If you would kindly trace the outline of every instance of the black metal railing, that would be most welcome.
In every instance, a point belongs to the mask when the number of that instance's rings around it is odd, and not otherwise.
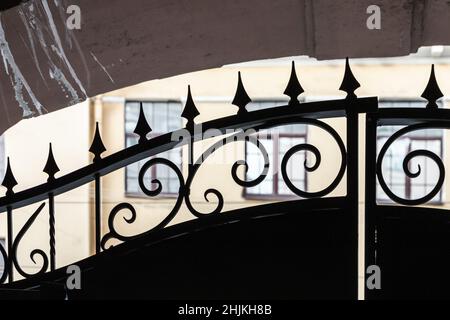
[[[358,140],[359,114],[367,114],[367,124],[366,147],[374,152],[370,156],[376,157],[376,131],[369,122],[375,120],[375,126],[392,123],[410,125],[396,133],[389,139],[380,151],[375,171],[370,171],[372,163],[367,163],[366,196],[373,203],[376,191],[372,184],[376,180],[375,172],[384,191],[395,202],[407,205],[421,204],[431,199],[442,186],[444,167],[440,158],[426,150],[412,151],[405,159],[404,169],[407,176],[414,178],[420,174],[420,170],[411,173],[407,165],[411,158],[418,156],[428,157],[437,163],[441,174],[435,188],[426,196],[418,200],[401,199],[391,192],[384,181],[381,163],[386,150],[397,137],[408,132],[425,128],[449,128],[449,122],[439,119],[450,119],[450,111],[437,109],[436,101],[441,95],[436,83],[433,68],[428,87],[422,96],[429,101],[426,109],[387,109],[379,110],[377,97],[359,98],[354,94],[359,84],[353,75],[347,59],[343,81],[339,89],[348,94],[344,99],[304,103],[298,102],[298,96],[303,93],[293,62],[290,79],[284,92],[290,99],[286,105],[250,112],[245,109],[251,99],[245,90],[240,72],[236,93],[232,103],[238,107],[238,114],[197,124],[194,120],[199,114],[189,88],[185,107],[182,115],[187,121],[185,128],[150,139],[146,137],[151,130],[141,106],[139,118],[134,132],[139,136],[138,144],[105,157],[101,156],[106,150],[97,124],[93,141],[89,151],[94,155],[93,163],[61,177],[54,177],[59,169],[53,156],[51,144],[44,172],[49,175],[46,183],[16,193],[12,190],[17,184],[8,158],[6,173],[2,185],[7,189],[5,197],[0,198],[0,212],[7,212],[7,250],[0,245],[0,252],[6,264],[0,282],[13,281],[15,271],[25,278],[33,276],[22,269],[17,257],[17,249],[22,238],[45,207],[44,201],[48,200],[49,220],[49,257],[42,249],[35,249],[29,254],[33,262],[38,255],[43,259],[38,274],[56,270],[55,229],[58,209],[55,205],[54,197],[78,187],[93,182],[95,187],[95,243],[96,253],[107,250],[111,240],[128,241],[142,235],[123,235],[114,225],[119,212],[128,211],[126,223],[135,223],[138,213],[133,205],[127,202],[119,203],[112,209],[107,218],[107,232],[102,234],[102,213],[101,184],[103,176],[138,161],[149,158],[139,171],[138,182],[143,193],[150,198],[158,196],[162,190],[162,183],[157,179],[152,180],[155,188],[149,189],[144,182],[147,171],[155,165],[162,165],[173,171],[179,183],[179,189],[172,208],[161,222],[144,233],[150,232],[166,227],[178,213],[183,203],[194,216],[200,219],[206,216],[223,213],[225,201],[223,194],[218,189],[210,188],[204,192],[204,199],[209,202],[211,197],[215,198],[215,207],[207,213],[198,211],[191,200],[191,191],[194,179],[203,162],[217,150],[228,144],[240,141],[255,144],[265,163],[258,177],[252,180],[240,179],[238,172],[240,167],[248,170],[250,164],[243,160],[234,162],[231,168],[231,176],[237,185],[243,187],[253,187],[265,180],[271,165],[267,151],[257,137],[247,134],[246,130],[250,129],[254,132],[284,125],[301,124],[318,127],[328,133],[339,146],[339,168],[337,174],[324,189],[312,192],[298,188],[289,177],[287,165],[294,154],[303,151],[312,153],[315,160],[313,164],[303,163],[304,170],[311,173],[321,166],[321,153],[317,147],[308,143],[297,144],[289,149],[284,155],[281,162],[281,171],[283,180],[292,193],[302,198],[319,198],[330,194],[342,180],[346,171],[346,205],[353,222],[355,253],[358,246]],[[188,146],[189,156],[188,171],[186,177],[177,165],[166,159],[155,156],[168,150]],[[213,128],[224,134],[234,129],[235,133],[213,144],[196,159],[194,149],[195,143],[202,140],[205,132]],[[13,222],[15,209],[43,202],[16,235]],[[346,119],[346,142],[342,140],[336,130],[320,119],[342,117]],[[355,254],[355,277],[357,277],[357,252]]]

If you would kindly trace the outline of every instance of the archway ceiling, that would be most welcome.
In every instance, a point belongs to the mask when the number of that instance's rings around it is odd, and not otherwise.
[[[0,12],[0,47],[3,61],[0,65],[0,88],[2,115],[0,119],[0,131],[2,132],[25,117],[53,111],[72,105],[89,97],[145,81],[238,62],[287,56],[307,55],[321,59],[335,59],[348,57],[381,57],[406,55],[425,45],[450,44],[450,1],[428,0],[380,0],[226,0],[113,0],[103,1],[81,0],[30,0]],[[381,30],[369,30],[366,26],[367,6],[377,4],[381,9]],[[71,5],[78,5],[81,10],[81,30],[69,30],[66,26],[68,15],[65,10]],[[21,1],[7,0],[0,9],[11,7]]]

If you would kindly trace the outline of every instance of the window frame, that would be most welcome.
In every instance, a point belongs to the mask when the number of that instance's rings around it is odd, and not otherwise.
[[[406,139],[410,140],[408,147],[407,154],[411,152],[411,141],[440,141],[440,152],[438,155],[443,161],[444,153],[444,133],[440,137],[436,137],[420,136],[422,135],[404,137],[399,139]],[[415,99],[391,98],[379,98],[379,105],[385,103],[423,103],[424,108],[427,102]],[[443,192],[444,185],[439,192],[439,199],[435,200],[431,200],[426,203],[434,205],[444,205]],[[412,178],[408,178],[405,174],[405,197],[410,195],[412,185],[411,182]],[[391,204],[395,202],[389,198],[385,199],[379,198],[377,191],[375,197],[377,203],[382,204]],[[388,138],[391,136],[383,134],[379,135],[377,131],[377,135],[376,139],[377,145],[379,140],[384,138]],[[442,102],[438,101],[437,103],[439,107],[442,107]],[[378,190],[379,182],[377,178],[377,188]],[[377,157],[379,151],[377,147]],[[390,126],[383,126],[386,127],[392,127]]]
[[[132,132],[127,132],[126,127],[127,114],[126,109],[128,103],[138,103],[136,104],[145,103],[176,103],[180,104],[182,112],[182,101],[174,99],[164,99],[156,98],[154,99],[147,99],[143,100],[131,99],[125,99],[124,106],[123,118],[124,128],[124,147],[128,149],[127,142],[127,138],[131,137],[135,138],[139,136]],[[139,198],[148,199],[149,197],[142,192],[138,192],[128,191],[128,166],[125,166],[124,175],[125,187],[124,193],[125,197],[130,198]],[[178,192],[171,192],[163,191],[158,195],[158,199],[165,199],[169,198],[172,199],[178,197]],[[179,149],[180,156],[180,160],[179,169],[183,171],[183,149],[181,146]],[[158,136],[169,132],[161,133],[156,133],[152,130],[147,136],[149,140]],[[153,179],[158,178],[156,171],[156,166],[152,166],[151,169]],[[180,128],[182,128],[182,121],[180,116]],[[144,159],[148,160],[156,156],[157,155]]]
[[[283,200],[287,200],[297,198],[298,196],[294,194],[279,194],[279,181],[281,174],[277,169],[273,175],[274,178],[272,182],[273,186],[273,192],[269,194],[248,193],[247,187],[243,187],[242,197],[247,200],[264,200],[268,201]],[[273,152],[272,156],[269,160],[273,168],[278,167],[282,160],[279,149],[279,144],[280,138],[304,138],[305,142],[303,143],[307,143],[308,131],[306,127],[305,132],[299,134],[278,132],[275,135],[270,133],[266,136],[269,136],[273,146],[273,150],[277,150],[277,152]],[[280,99],[263,99],[261,100],[252,100],[256,103],[274,103],[274,107],[280,107],[288,104],[288,102]],[[308,187],[307,173],[305,169],[304,176],[305,191]],[[245,142],[245,147],[244,152],[246,163],[248,151],[247,142]],[[259,131],[255,136],[259,139]],[[294,124],[285,124],[288,125],[296,125]],[[246,173],[246,179],[248,178]],[[259,110],[265,109],[263,108]]]

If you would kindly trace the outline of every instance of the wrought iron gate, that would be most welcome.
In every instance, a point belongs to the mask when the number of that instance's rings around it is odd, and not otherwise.
[[[182,115],[187,121],[184,129],[147,140],[151,129],[141,108],[135,131],[140,143],[103,158],[102,153],[107,150],[102,141],[98,123],[90,151],[94,155],[92,164],[64,176],[54,177],[59,170],[51,149],[44,169],[49,181],[33,188],[15,193],[13,189],[16,183],[9,160],[3,184],[7,189],[6,196],[0,199],[0,212],[7,212],[7,248],[0,247],[0,252],[6,265],[0,279],[5,288],[28,290],[44,283],[63,284],[65,278],[64,267],[56,265],[55,232],[58,209],[55,205],[55,197],[77,187],[93,182],[95,190],[95,234],[96,254],[78,263],[82,267],[86,281],[83,293],[70,293],[72,297],[127,297],[206,298],[336,298],[356,299],[358,290],[358,245],[359,155],[358,144],[359,114],[366,114],[366,172],[365,176],[366,266],[378,264],[382,272],[382,290],[366,290],[366,298],[437,296],[448,297],[444,286],[437,281],[450,263],[447,257],[446,241],[450,236],[449,224],[444,210],[415,207],[430,200],[443,187],[444,165],[438,156],[427,150],[414,150],[406,156],[403,167],[407,177],[416,178],[421,171],[411,172],[407,164],[413,157],[424,156],[436,162],[441,172],[436,187],[426,196],[418,200],[401,199],[390,190],[383,179],[382,162],[384,155],[395,139],[408,132],[425,128],[449,128],[450,111],[437,109],[436,100],[442,96],[435,80],[433,68],[427,88],[422,96],[429,101],[426,109],[378,109],[378,98],[358,98],[354,92],[360,85],[352,74],[347,58],[343,82],[339,89],[347,93],[346,99],[304,103],[297,101],[303,90],[296,75],[294,63],[285,93],[291,99],[287,105],[249,112],[245,108],[251,100],[245,90],[240,74],[233,104],[239,108],[236,115],[201,123],[193,121],[199,115],[189,88],[186,105]],[[303,124],[320,128],[333,138],[339,149],[340,163],[338,173],[327,187],[315,192],[300,189],[292,180],[286,168],[293,155],[301,151],[313,154],[316,161],[312,165],[304,163],[306,172],[315,171],[321,164],[321,154],[317,147],[308,143],[296,144],[286,152],[281,162],[281,174],[286,186],[300,199],[224,212],[225,197],[218,189],[210,188],[203,193],[207,202],[214,196],[216,207],[209,212],[200,212],[191,201],[191,191],[194,180],[204,160],[223,146],[240,141],[257,146],[265,164],[258,178],[251,180],[241,178],[240,169],[247,171],[250,164],[240,159],[232,165],[231,176],[239,187],[254,187],[267,177],[271,164],[267,152],[256,136],[248,133],[290,124]],[[138,213],[131,203],[118,203],[107,216],[108,232],[102,234],[101,200],[101,180],[104,175],[143,159],[149,159],[139,172],[138,182],[143,193],[150,198],[159,196],[163,187],[160,180],[152,180],[157,188],[149,189],[145,183],[146,172],[155,165],[162,165],[173,171],[179,183],[179,189],[172,209],[160,223],[143,233],[131,236],[122,234],[115,224],[121,213],[128,224],[135,223]],[[40,255],[42,264],[37,274],[26,273],[18,260],[17,250],[21,240],[48,201],[49,231],[49,250],[35,249],[30,254],[31,260]],[[165,151],[185,146],[190,151],[187,175],[174,163],[157,155]],[[20,230],[13,230],[14,210],[35,203],[42,203]],[[377,127],[387,124],[408,125],[392,136],[379,151],[377,159]],[[215,129],[225,136],[195,158],[194,148],[209,129]],[[321,119],[346,118],[346,141],[329,125]],[[391,199],[403,206],[379,205],[376,201],[377,176],[381,187]],[[168,227],[183,206],[198,219]],[[346,196],[328,196],[345,177],[346,183]],[[203,271],[198,267],[203,263],[209,264],[209,271]],[[180,263],[191,277],[185,277],[179,268]],[[15,272],[26,279],[14,282]],[[413,283],[408,282],[413,274],[421,279]],[[114,247],[109,244],[112,240],[124,243]],[[161,276],[148,276],[149,270]]]

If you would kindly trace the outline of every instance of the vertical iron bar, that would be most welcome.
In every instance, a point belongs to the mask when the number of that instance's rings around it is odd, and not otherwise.
[[[56,263],[55,258],[56,254],[55,245],[55,222],[54,201],[54,197],[53,193],[49,193],[48,195],[49,203],[49,227],[50,249],[50,270],[53,271],[56,269]]]
[[[188,176],[192,176],[191,175],[193,171],[194,163],[194,134],[192,130],[191,135],[191,136],[189,148],[189,157],[188,172]]]
[[[10,283],[14,281],[13,270],[13,257],[14,253],[12,252],[13,242],[13,230],[12,211],[12,207],[8,206],[7,209],[7,230],[8,252],[8,259],[7,263],[8,277],[9,284]]]
[[[376,178],[377,180],[376,171],[376,164],[377,132],[377,119],[375,115],[367,112],[366,117],[366,150],[365,163],[366,161],[365,170],[365,262],[364,267],[366,271],[368,266],[377,264],[376,257]],[[365,284],[365,300],[372,298],[376,290],[369,290]]]
[[[98,172],[95,176],[95,239],[96,253],[99,253],[101,250],[100,246],[101,238],[101,196],[100,187],[101,189],[100,180],[100,175]]]
[[[273,190],[272,194],[277,195],[279,194],[279,180],[278,182],[279,176],[278,169],[280,164],[279,159],[279,147],[280,143],[279,142],[279,138],[280,138],[278,133],[274,133],[273,136],[271,133],[271,137],[273,144],[273,155],[274,153],[273,160],[273,166],[274,170],[273,179]]]
[[[358,184],[359,169],[358,160],[359,156],[358,145],[359,124],[358,113],[356,112],[357,104],[357,99],[350,98],[347,102],[346,110],[347,124],[347,187],[348,213],[350,214],[351,224],[351,229],[349,233],[351,237],[350,241],[355,251],[352,257],[350,265],[351,276],[353,280],[352,282],[354,286],[353,290],[356,300],[358,296],[358,254],[359,245],[358,241],[359,237],[358,222],[359,205],[358,200],[359,189]]]

